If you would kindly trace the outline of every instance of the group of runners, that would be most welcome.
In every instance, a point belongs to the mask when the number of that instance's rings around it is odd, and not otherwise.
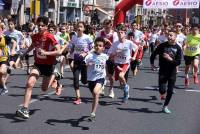
[[[17,109],[16,116],[27,119],[29,116],[29,104],[31,100],[32,91],[39,77],[43,77],[41,88],[44,93],[51,87],[58,96],[62,93],[63,87],[59,80],[63,78],[64,74],[65,65],[69,65],[73,75],[73,82],[76,98],[73,103],[77,105],[82,104],[79,80],[84,84],[87,84],[89,89],[92,93],[93,99],[89,120],[94,122],[100,94],[105,95],[105,86],[108,87],[109,95],[110,99],[115,97],[114,88],[114,82],[119,80],[120,88],[123,88],[122,102],[127,103],[129,96],[129,91],[130,87],[128,83],[128,79],[129,69],[135,77],[139,68],[142,64],[142,59],[145,51],[149,51],[150,57],[150,65],[153,70],[158,70],[158,81],[160,97],[164,102],[162,110],[170,115],[171,111],[168,106],[172,96],[176,80],[176,74],[180,71],[179,67],[183,56],[185,61],[185,79],[184,83],[186,87],[190,85],[189,70],[192,70],[194,84],[199,84],[198,73],[198,69],[200,49],[199,25],[185,26],[178,22],[172,26],[165,24],[161,26],[153,26],[151,29],[147,27],[141,27],[135,21],[127,25],[123,24],[119,24],[114,28],[111,20],[107,19],[103,22],[102,28],[98,28],[94,26],[87,25],[83,22],[79,22],[75,25],[71,25],[63,23],[58,26],[49,22],[47,17],[38,17],[36,24],[32,23],[28,23],[28,29],[19,31],[15,29],[15,23],[12,18],[8,19],[8,29],[3,21],[1,22],[0,33],[0,94],[3,95],[9,92],[6,84],[10,73],[16,68],[23,65],[22,61],[26,60],[28,78],[27,78],[23,105]],[[29,65],[29,53],[33,50],[34,64],[31,68]],[[154,61],[157,54],[159,57],[159,67],[155,66]],[[60,64],[59,67],[55,64]]]

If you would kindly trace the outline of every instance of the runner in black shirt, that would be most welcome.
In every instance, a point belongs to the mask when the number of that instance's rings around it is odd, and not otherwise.
[[[163,111],[166,113],[171,113],[171,111],[167,107],[169,103],[173,93],[173,88],[175,84],[176,78],[176,66],[180,65],[181,61],[182,53],[182,51],[180,47],[176,42],[176,34],[174,31],[170,31],[168,35],[168,41],[161,44],[160,44],[152,54],[150,58],[150,62],[153,70],[155,68],[154,64],[154,60],[157,54],[158,56],[159,54],[159,68],[160,66],[159,73],[159,91],[161,95],[161,99],[165,99],[165,95],[166,97],[166,99],[163,107]],[[167,91],[167,95],[166,92],[166,87],[168,88]],[[168,86],[167,84],[168,81]]]

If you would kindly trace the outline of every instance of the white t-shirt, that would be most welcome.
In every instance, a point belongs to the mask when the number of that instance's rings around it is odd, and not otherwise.
[[[15,40],[17,43],[16,51],[17,53],[20,49],[20,45],[22,44],[22,39],[23,41],[24,37],[21,31],[15,30],[12,32],[8,30],[4,32],[4,35],[8,36]],[[9,52],[10,53],[12,46],[11,44],[8,44],[8,48]]]
[[[158,38],[158,34],[157,33],[153,33],[150,37],[150,41],[148,42],[152,43],[155,43]]]
[[[178,45],[182,48],[184,41],[186,41],[186,37],[183,33],[179,33],[178,35],[177,33],[176,41]]]
[[[92,52],[88,54],[85,58],[85,62],[87,66],[87,80],[90,81],[95,81],[99,79],[107,77],[106,76],[106,61],[107,61],[109,57],[105,54],[103,53],[99,54],[99,55],[94,52]]]
[[[139,47],[131,41],[126,39],[125,42],[122,43],[119,41],[114,42],[110,49],[109,48],[108,54],[110,55],[114,55],[114,62],[118,64],[123,64],[130,63],[131,55],[132,51],[134,51]]]
[[[80,59],[80,56],[79,56],[82,52],[86,52],[90,51],[93,47],[94,45],[93,41],[91,37],[85,34],[82,35],[84,36],[79,37],[75,35],[72,38],[69,44],[69,48],[71,55],[72,53],[74,54],[70,57],[75,60],[77,59]]]
[[[163,34],[159,36],[157,40],[161,43],[160,44],[165,42],[168,41],[167,35]]]

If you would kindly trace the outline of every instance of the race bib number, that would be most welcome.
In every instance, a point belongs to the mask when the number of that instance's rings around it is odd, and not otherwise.
[[[98,72],[102,72],[104,70],[105,66],[106,65],[100,64],[95,64],[94,69],[94,70]]]
[[[125,60],[127,59],[127,57],[122,55],[120,55],[116,56],[120,59]]]
[[[74,50],[74,54],[82,54],[80,53],[84,50],[83,49],[82,47],[75,47]]]
[[[198,51],[196,50],[199,48],[190,46],[189,48],[188,46],[188,50],[192,52]]]
[[[36,54],[37,58],[42,59],[47,59],[47,56],[46,55],[42,55],[40,52],[36,51]]]

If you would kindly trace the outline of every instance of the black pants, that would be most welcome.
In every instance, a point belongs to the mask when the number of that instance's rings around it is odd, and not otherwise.
[[[164,106],[167,106],[169,103],[171,99],[173,93],[173,89],[175,85],[176,79],[176,72],[172,72],[174,73],[164,73],[166,74],[159,73],[159,91],[161,95],[165,94],[167,91],[167,95],[164,103]]]
[[[83,62],[78,62],[74,61],[73,76],[74,76],[73,81],[74,89],[76,89],[74,90],[79,89],[79,75],[81,72],[81,81],[83,84],[87,84],[87,71],[86,64]]]

